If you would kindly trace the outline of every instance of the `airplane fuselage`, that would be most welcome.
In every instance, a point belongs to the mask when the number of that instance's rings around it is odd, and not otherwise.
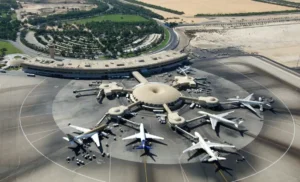
[[[236,123],[232,121],[222,117],[219,117],[215,115],[207,114],[208,116],[213,118],[222,122],[235,124]]]
[[[140,149],[146,149],[146,144],[147,146],[146,142],[147,144],[145,132],[143,124],[140,124],[140,131],[141,139],[140,137],[141,145],[141,146],[137,148]]]
[[[249,100],[251,101],[240,99],[229,99],[227,100],[237,102],[243,104],[248,104],[252,106],[258,106],[265,105],[265,103],[261,101],[257,101]]]
[[[222,117],[220,117],[216,115],[208,113],[206,113],[204,114],[208,117],[210,117],[219,121],[220,122],[228,123],[236,125],[236,123],[235,122]]]
[[[204,139],[197,133],[195,133],[196,137],[199,139],[199,143],[200,143],[203,149],[204,150],[212,157],[210,158],[217,159],[217,155],[216,157],[213,151],[212,151],[210,147],[208,147]]]
[[[141,138],[140,137],[141,142],[146,141],[145,131],[144,128],[143,124],[140,124],[140,128]]]
[[[98,132],[99,131],[93,131],[95,132],[84,133],[80,135],[75,136],[74,138],[79,139],[84,138],[88,138],[92,136]]]

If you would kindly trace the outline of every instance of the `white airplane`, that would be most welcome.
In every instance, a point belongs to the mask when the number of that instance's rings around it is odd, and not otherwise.
[[[211,123],[212,128],[214,131],[218,122],[224,122],[222,123],[232,124],[237,128],[239,127],[237,126],[243,122],[242,120],[238,122],[234,121],[224,118],[226,116],[234,112],[234,111],[227,112],[225,113],[217,114],[213,114],[202,111],[197,112],[202,115],[208,117]]]
[[[148,133],[145,133],[144,126],[141,122],[140,127],[140,132],[136,134],[123,138],[122,140],[136,139],[140,139],[141,141],[141,145],[136,148],[137,149],[151,149],[151,147],[149,146],[147,146],[147,139],[154,139],[163,140],[164,138],[158,136],[152,135]]]
[[[81,134],[76,136],[73,136],[69,134],[67,134],[67,137],[63,137],[64,140],[68,141],[72,144],[74,144],[76,142],[80,144],[80,145],[83,144],[82,139],[85,138],[89,138],[89,137],[93,140],[97,147],[101,146],[100,145],[99,136],[99,132],[104,135],[108,135],[102,131],[105,129],[106,129],[107,125],[105,124],[103,124],[99,126],[92,129],[83,128],[78,126],[74,126],[74,125],[69,124],[67,125],[75,129],[84,133]]]
[[[191,71],[188,71],[192,68],[189,66],[184,66],[183,68],[179,67],[177,70],[177,73],[184,75],[186,75]]]
[[[262,101],[261,96],[258,101],[252,100],[251,100],[253,96],[253,93],[251,94],[245,98],[244,99],[240,99],[238,95],[236,98],[229,98],[228,101],[232,101],[230,103],[236,104],[240,104],[241,107],[245,107],[252,111],[253,112],[258,116],[260,117],[260,114],[251,106],[258,106],[260,107],[260,111],[263,111],[264,106],[266,106],[270,108],[271,108],[271,107],[270,103]]]
[[[184,153],[195,150],[200,149],[202,149],[211,157],[206,161],[211,162],[221,160],[226,160],[226,158],[224,157],[219,157],[217,152],[214,151],[210,148],[235,148],[235,146],[231,145],[215,143],[213,143],[209,141],[205,141],[201,135],[197,132],[195,132],[196,139],[197,138],[199,139],[198,143],[193,143],[193,145],[182,152]]]

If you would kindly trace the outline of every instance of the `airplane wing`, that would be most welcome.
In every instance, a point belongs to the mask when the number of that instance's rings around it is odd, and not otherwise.
[[[242,100],[245,100],[250,101],[253,95],[253,93],[251,94]]]
[[[223,144],[217,143],[208,142],[206,143],[208,147],[224,148],[235,148],[235,146],[226,144]]]
[[[100,143],[98,133],[95,134],[91,136],[92,139],[95,143],[97,147],[100,147]]]
[[[235,111],[231,111],[229,112],[218,114],[217,115],[217,116],[222,117],[222,118],[234,112]]]
[[[215,130],[215,128],[218,122],[218,120],[210,117],[209,120],[210,118],[211,125],[213,130]]]
[[[194,145],[184,150],[183,153],[185,153],[189,151],[192,151],[198,149],[202,149],[202,146],[198,143],[196,144],[192,144]]]
[[[145,134],[146,138],[155,139],[164,140],[164,138],[158,136],[152,135],[148,133]]]
[[[141,134],[139,133],[135,134],[124,138],[121,140],[125,140],[134,139],[141,138]]]
[[[243,105],[253,112],[257,115],[259,116],[259,114],[251,105],[246,103],[242,103],[242,105]]]
[[[84,128],[78,126],[70,125],[69,123],[69,126],[75,129],[84,133],[87,132],[92,131],[90,129]]]

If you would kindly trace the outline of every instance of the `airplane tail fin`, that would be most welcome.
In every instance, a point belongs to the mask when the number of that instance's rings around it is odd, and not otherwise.
[[[63,139],[69,142],[70,142],[71,145],[75,144],[75,141],[76,139],[73,135],[67,134],[67,137],[63,137]],[[80,142],[80,141],[79,140],[79,142]]]
[[[239,118],[239,119],[232,120],[236,123],[233,125],[237,128],[240,127],[238,126],[244,122],[243,120]]]

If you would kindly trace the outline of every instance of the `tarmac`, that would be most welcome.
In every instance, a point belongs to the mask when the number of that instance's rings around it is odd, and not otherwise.
[[[114,100],[99,105],[93,96],[79,98],[77,103],[64,89],[83,85],[76,85],[77,81],[37,76],[33,78],[20,75],[1,74],[0,81],[0,181],[82,181],[126,181],[131,182],[140,181],[159,181],[190,182],[203,180],[210,181],[299,181],[300,177],[299,173],[300,163],[299,111],[300,105],[299,88],[292,84],[284,82],[284,79],[297,79],[281,72],[281,78],[277,77],[278,70],[273,73],[264,69],[275,70],[276,68],[256,63],[253,57],[235,57],[213,60],[194,60],[193,67],[215,75],[239,86],[244,93],[254,93],[258,96],[273,97],[275,101],[273,104],[274,110],[264,112],[263,126],[257,137],[249,131],[244,133],[244,138],[253,137],[254,140],[234,154],[227,155],[227,160],[219,163],[203,163],[197,162],[197,156],[192,162],[186,163],[186,156],[180,154],[183,148],[170,148],[170,155],[176,154],[179,158],[177,162],[166,164],[159,162],[155,163],[151,157],[139,157],[143,151],[137,151],[135,160],[126,160],[115,157],[121,152],[118,142],[114,142],[112,136],[102,141],[109,143],[109,147],[104,146],[104,150],[113,157],[104,157],[92,146],[87,152],[96,155],[96,159],[85,160],[85,165],[76,165],[76,159],[84,160],[81,154],[77,155],[68,148],[70,144],[62,139],[66,131],[62,128],[66,126],[68,120],[78,117],[87,118],[82,122],[96,122],[96,118],[100,117],[106,110],[100,108],[127,102]],[[164,131],[168,138],[174,139],[174,143],[180,143],[180,138],[170,138],[175,135],[166,125],[162,125],[157,122],[152,125],[160,125],[152,129],[147,125],[151,133],[158,135]],[[200,128],[201,134],[205,135],[213,141],[222,139],[209,132],[209,125],[204,125],[205,129]],[[67,108],[71,102],[72,107],[87,108],[80,113],[70,112],[73,108]],[[159,158],[159,148],[168,148],[155,143],[153,153],[157,152],[157,158]],[[90,116],[83,115],[90,112],[96,112],[94,120],[90,120]],[[228,134],[232,130],[221,127],[222,134]],[[127,131],[126,136],[136,131],[122,126]],[[242,113],[251,113],[245,109],[236,109]],[[75,160],[69,163],[65,160],[69,156]],[[62,109],[55,109],[54,105],[61,105]],[[244,122],[254,122],[250,119]],[[190,145],[186,140],[185,146]],[[230,96],[237,96],[235,92]],[[130,150],[124,146],[123,150]]]

